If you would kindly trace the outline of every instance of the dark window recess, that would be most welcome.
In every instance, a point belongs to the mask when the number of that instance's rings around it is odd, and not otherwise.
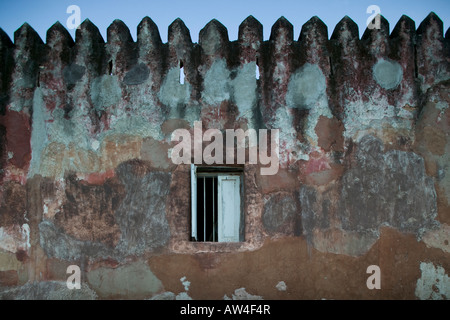
[[[197,241],[208,242],[218,242],[218,212],[217,199],[218,190],[217,188],[218,184],[217,177],[197,177],[197,237],[198,237]]]

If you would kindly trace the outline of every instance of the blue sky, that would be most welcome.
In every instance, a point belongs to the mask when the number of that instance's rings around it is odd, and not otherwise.
[[[46,30],[54,23],[58,21],[65,25],[70,15],[66,12],[69,5],[76,5],[80,7],[81,13],[81,21],[88,18],[97,26],[106,41],[106,30],[114,19],[120,19],[127,24],[134,39],[136,39],[136,27],[145,16],[149,16],[158,26],[163,42],[167,42],[167,30],[170,23],[178,17],[182,19],[190,30],[193,42],[197,42],[199,31],[213,18],[217,19],[227,27],[230,40],[237,40],[239,25],[248,15],[252,15],[264,25],[264,40],[269,39],[271,27],[279,17],[284,16],[294,25],[294,36],[297,40],[303,24],[316,15],[327,24],[330,37],[337,23],[346,15],[353,19],[359,26],[360,36],[365,31],[367,18],[371,15],[365,11],[369,5],[377,5],[380,9],[382,14],[389,22],[391,31],[403,13],[416,21],[416,28],[432,10],[444,21],[444,34],[450,25],[450,0],[411,0],[407,1],[363,0],[311,0],[307,1],[299,0],[223,0],[219,1],[211,0],[167,0],[163,1],[145,0],[109,1],[95,0],[0,0],[0,26],[13,40],[13,34],[24,22],[28,22],[39,34],[45,42]],[[75,30],[68,30],[74,38]]]

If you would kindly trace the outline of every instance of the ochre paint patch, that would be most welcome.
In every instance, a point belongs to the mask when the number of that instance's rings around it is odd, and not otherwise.
[[[19,168],[25,168],[29,163],[31,159],[31,144],[30,146],[31,132],[30,117],[26,114],[22,112],[8,111],[4,117],[0,117],[0,124],[4,125],[7,128],[6,133],[8,152],[12,153],[11,163]]]
[[[323,150],[327,151],[344,151],[344,140],[343,135],[344,127],[341,121],[333,117],[332,119],[322,116],[320,116],[317,124],[315,128],[315,131],[318,137],[318,144]]]

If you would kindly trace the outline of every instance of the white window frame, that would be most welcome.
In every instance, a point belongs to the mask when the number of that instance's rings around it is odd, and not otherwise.
[[[198,232],[197,228],[198,216],[197,209],[199,204],[197,202],[197,180],[199,176],[203,176],[212,177],[217,176],[217,198],[213,201],[218,201],[217,206],[218,215],[217,240],[218,243],[229,242],[240,242],[241,240],[242,189],[242,176],[241,172],[215,172],[198,174],[196,165],[191,164],[191,239],[196,242]]]

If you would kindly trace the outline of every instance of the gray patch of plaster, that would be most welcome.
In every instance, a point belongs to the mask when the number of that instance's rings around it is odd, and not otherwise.
[[[32,99],[27,99],[21,96],[20,97],[16,97],[12,98],[11,99],[9,110],[12,111],[20,112],[25,109],[30,108],[32,105]],[[15,89],[18,90],[20,89]]]
[[[150,72],[149,68],[143,63],[141,63],[136,65],[129,71],[128,71],[123,80],[125,84],[130,85],[138,85],[143,83],[149,78]]]
[[[29,178],[40,172],[41,154],[44,149],[48,139],[47,135],[46,126],[45,122],[47,119],[45,112],[45,107],[43,99],[42,91],[39,87],[35,89],[33,101],[32,128],[31,139],[30,143],[32,147],[32,156],[28,173]]]
[[[59,178],[63,178],[66,170],[79,171],[83,171],[82,167],[90,166],[94,170],[99,170],[97,162],[92,161],[92,157],[89,157],[89,152],[93,151],[92,144],[93,141],[101,142],[90,137],[88,129],[90,125],[90,120],[87,111],[89,107],[84,104],[73,109],[70,113],[70,118],[66,119],[64,110],[60,108],[55,108],[51,114],[44,110],[42,115],[36,115],[45,119],[52,118],[52,122],[46,121],[44,125],[39,122],[32,129],[32,136],[35,135],[38,142],[32,145],[32,152],[36,162],[29,174],[34,174],[38,173],[45,177],[49,176]],[[78,151],[75,157],[68,157],[66,151],[76,146]],[[57,146],[59,152],[55,152],[55,144],[61,144]],[[48,149],[50,142],[53,143],[53,148]],[[83,161],[89,159],[88,163]],[[82,158],[84,154],[87,158]]]
[[[279,135],[279,147],[280,145],[279,160],[280,166],[286,166],[286,164],[290,162],[294,162],[298,160],[309,160],[309,155],[305,151],[305,146],[297,140],[297,132],[293,126],[293,117],[292,110],[287,107],[281,107],[276,110],[276,116],[272,128],[280,130]]]
[[[387,60],[383,59],[379,59],[379,60],[373,67],[373,76],[377,83],[382,87],[387,90],[396,88],[402,80],[403,76],[403,72],[400,64],[394,61]]]
[[[360,99],[353,101],[347,102],[344,109],[345,114],[344,119],[345,130],[344,133],[345,138],[351,138],[355,140],[358,140],[369,132],[382,135],[383,129],[386,125],[396,129],[402,129],[411,130],[413,123],[413,113],[404,111],[403,108],[397,108],[389,103],[386,96],[377,92],[376,94],[368,96],[369,102],[364,102]]]
[[[268,201],[264,205],[264,209],[262,218],[265,229],[270,232],[290,233],[293,230],[289,230],[288,225],[292,225],[292,222],[297,212],[297,206],[293,198],[289,195],[279,194],[275,194],[270,197]]]
[[[84,76],[86,68],[82,66],[78,65],[74,63],[74,64],[67,66],[63,69],[63,75],[64,81],[68,84],[74,84],[80,80]]]
[[[288,90],[286,97],[286,102],[289,107],[303,109],[311,109],[316,103],[319,97],[325,93],[326,85],[325,77],[318,66],[306,63],[292,75],[289,81]]]
[[[207,55],[212,55],[216,53],[221,47],[221,42],[219,41],[220,37],[220,34],[215,26],[214,26],[207,28],[207,33],[203,35],[202,44],[201,43],[203,52]]]
[[[63,260],[70,261],[78,260],[88,255],[91,259],[104,258],[115,256],[113,250],[100,243],[96,243],[88,241],[84,241],[78,240],[64,233],[64,231],[59,229],[50,221],[44,220],[39,224],[40,240],[40,245],[48,257],[52,257]]]
[[[29,282],[22,286],[10,289],[4,291],[0,291],[0,300],[93,300],[97,299],[96,293],[85,284],[81,283],[81,289],[73,290],[68,289],[66,282],[56,281],[42,281],[40,282]]]
[[[160,294],[158,294],[156,295],[149,299],[152,300],[175,300],[176,298],[175,294],[172,292],[164,292]]]
[[[340,229],[340,225],[335,226],[333,215],[335,208],[337,185],[333,185],[329,188],[325,190],[317,189],[311,186],[303,185],[300,189],[299,196],[301,207],[301,212],[303,232],[309,244],[319,251],[324,252],[354,256],[359,256],[363,254],[375,243],[379,236],[378,230],[367,230],[360,232],[345,230]]]
[[[325,253],[342,254],[356,257],[363,255],[375,244],[379,237],[379,232],[377,231],[358,232],[341,230],[336,228],[337,229],[315,229],[312,235],[307,235],[307,242],[317,250]]]
[[[24,95],[20,93],[22,93],[28,89],[32,89],[36,86],[37,74],[36,62],[21,50],[15,50],[14,57],[15,64],[14,67],[14,71],[11,78],[12,80],[12,84],[10,90],[11,95],[9,103],[9,110],[19,112],[25,109],[26,110],[30,108],[32,104],[32,99],[30,99],[28,94]],[[2,61],[2,65],[6,62]]]
[[[120,101],[122,97],[122,93],[119,82],[117,76],[105,75],[93,80],[90,93],[93,104],[96,110],[101,111],[105,110],[106,108],[116,104]]]
[[[286,103],[289,108],[296,108],[304,110],[309,110],[305,125],[305,133],[310,144],[317,145],[318,138],[315,129],[320,115],[329,118],[333,117],[328,105],[328,99],[326,95],[326,79],[321,69],[317,65],[306,63],[292,75],[289,81],[288,90],[286,96]]]
[[[387,224],[398,229],[403,232],[415,233],[419,238],[426,229],[435,227],[438,223],[434,219],[437,214],[437,203],[433,180],[425,174],[424,159],[415,153],[393,150],[383,153],[383,144],[381,140],[372,136],[366,136],[360,141],[356,155],[358,164],[346,172],[342,179],[342,187],[340,199],[340,216],[344,230],[359,231],[378,228],[382,224]]]
[[[180,280],[182,284],[184,287],[185,291],[189,291],[190,282],[186,280],[188,279],[185,276],[180,279]]]
[[[256,90],[257,88],[257,84],[255,76],[256,62],[245,63],[240,69],[238,69],[236,77],[232,80],[233,90],[233,97],[241,116],[246,118],[252,126],[250,128],[256,128],[252,120],[254,119],[253,110],[256,106],[257,94]]]
[[[18,225],[15,225],[14,228],[0,227],[0,250],[3,250],[14,253],[18,252],[20,250],[28,250],[30,247],[30,228],[28,224],[23,224],[22,226]]]
[[[63,144],[67,146],[71,143],[74,142],[76,137],[78,147],[88,149],[88,139],[86,131],[87,119],[87,106],[83,105],[82,107],[76,108],[70,113],[71,119],[66,119],[65,117],[64,110],[58,108],[53,111],[53,123],[47,125],[49,140]]]
[[[160,89],[159,96],[160,101],[171,108],[171,117],[177,117],[180,115],[173,114],[179,105],[187,105],[190,100],[191,90],[191,86],[186,80],[184,84],[180,84],[180,69],[176,67],[170,69],[165,77]]]
[[[60,143],[68,147],[72,143],[76,145],[78,149],[82,149],[89,150],[91,144],[89,130],[92,125],[92,121],[90,115],[92,108],[90,101],[86,98],[86,94],[93,93],[93,89],[88,89],[91,88],[89,77],[86,76],[77,81],[73,89],[67,93],[67,100],[64,102],[57,98],[56,102],[56,106],[51,113],[47,110],[43,110],[47,113],[47,118],[53,120],[46,122],[47,135],[50,142]],[[97,89],[100,90],[100,77],[93,81],[97,83]],[[116,99],[118,94],[121,98],[120,90],[116,95]],[[45,159],[43,159],[42,164],[45,164]],[[43,176],[46,175],[44,171]],[[100,93],[97,91],[97,95]]]
[[[105,259],[110,257],[120,261],[131,255],[140,255],[146,252],[157,250],[166,244],[170,237],[170,231],[165,211],[165,203],[170,185],[170,173],[152,172],[141,177],[133,175],[133,170],[125,163],[118,167],[117,174],[126,189],[126,195],[115,213],[115,217],[121,231],[121,237],[116,247],[112,248],[102,243],[78,240],[68,235],[62,230],[56,227],[52,221],[44,220],[39,224],[40,238],[40,244],[47,256],[69,261],[88,256],[92,259],[101,258]]]
[[[29,60],[23,65],[21,75],[20,77],[13,77],[14,85],[21,87],[21,88],[30,89],[34,88],[36,85],[37,74],[35,73],[36,69],[36,62],[31,59],[27,59]]]
[[[112,130],[107,134],[101,135],[101,137],[105,137],[109,135],[116,134],[122,134],[130,136],[148,137],[152,137],[157,140],[161,140],[163,136],[161,132],[160,127],[161,119],[157,119],[157,115],[152,119],[149,115],[145,115],[145,116],[141,114],[140,116],[136,116],[128,117],[123,115],[117,116],[113,116],[111,122],[114,126]],[[150,106],[143,104],[141,109],[150,109]]]
[[[192,299],[188,294],[189,288],[191,283],[188,281],[187,280],[186,276],[183,276],[180,280],[180,281],[184,287],[185,291],[186,292],[182,292],[177,295],[176,294],[175,300],[192,300]]]
[[[450,253],[450,226],[446,224],[441,224],[439,228],[435,230],[430,230],[426,232],[422,238],[422,240],[426,243],[427,247],[438,248],[442,250],[447,253]]]
[[[125,186],[127,193],[120,206],[115,213],[117,223],[119,224],[121,231],[121,238],[116,248],[125,255],[139,254],[162,247],[169,241],[170,235],[170,230],[168,222],[166,218],[166,209],[165,204],[170,185],[170,173],[152,172],[141,177],[134,175],[132,169],[129,164],[125,163],[119,166],[117,170],[118,177]]]
[[[87,279],[91,287],[102,297],[116,296],[124,298],[129,298],[147,296],[151,296],[158,292],[162,289],[162,282],[153,274],[148,265],[141,261],[139,261],[134,263],[116,268],[99,268],[87,273]]]
[[[30,173],[34,174],[38,170],[41,175],[59,178],[63,178],[66,171],[72,171],[85,173],[98,172],[109,168],[101,167],[105,164],[98,160],[103,155],[105,138],[110,136],[115,137],[119,134],[130,136],[151,137],[159,141],[164,137],[159,126],[164,122],[165,118],[160,108],[154,104],[151,89],[147,86],[138,86],[130,87],[129,101],[120,100],[117,107],[108,109],[109,130],[103,130],[99,133],[91,133],[92,121],[91,109],[92,107],[86,99],[77,99],[76,97],[85,95],[84,90],[88,84],[86,78],[75,85],[72,96],[75,105],[68,114],[59,105],[51,113],[39,106],[38,112],[43,111],[44,115],[36,114],[47,120],[51,118],[53,122],[47,121],[43,125],[32,126],[36,139],[42,138],[33,146],[34,157],[36,161],[35,169]],[[49,142],[63,144],[57,147],[59,152],[55,152],[55,144],[50,149],[44,148],[39,160],[38,150],[41,144],[48,146]],[[76,146],[77,151],[74,156],[68,152]],[[123,161],[130,159],[123,155]],[[43,138],[48,136],[48,140]]]
[[[286,283],[284,281],[280,281],[276,286],[276,289],[279,291],[286,291],[287,289]]]
[[[309,241],[317,250],[338,253],[343,253],[355,256],[363,254],[368,251],[379,236],[379,227],[387,225],[404,232],[415,234],[419,240],[427,230],[434,230],[439,224],[435,219],[437,212],[437,200],[433,180],[425,174],[424,159],[415,153],[396,150],[392,150],[385,153],[382,141],[372,136],[364,136],[357,146],[356,159],[356,164],[344,173],[340,183],[333,184],[324,190],[308,186],[302,186],[299,195],[302,212],[302,220],[303,232]]]
[[[215,61],[207,72],[204,78],[204,89],[202,92],[202,98],[205,103],[211,105],[219,105],[223,101],[230,99],[230,72],[227,66],[226,60],[222,59]]]
[[[175,298],[175,300],[192,300],[192,299],[186,292],[182,292],[178,294]]]
[[[61,100],[63,97],[56,95],[54,100],[56,107],[51,111],[47,109],[42,99],[51,92],[43,87],[36,89],[33,101],[32,152],[32,160],[29,176],[39,174],[45,177],[63,178],[68,170],[84,174],[109,170],[110,161],[102,161],[104,156],[110,156],[110,150],[105,149],[106,144],[112,140],[107,137],[115,139],[121,135],[133,136],[134,142],[141,138],[152,137],[156,140],[162,140],[164,136],[159,128],[166,119],[166,111],[155,103],[157,93],[153,93],[151,74],[147,74],[145,68],[140,65],[136,66],[127,78],[128,83],[136,83],[148,77],[144,85],[138,86],[128,86],[126,99],[122,99],[122,89],[117,77],[106,75],[92,79],[86,76],[82,61],[77,64],[73,64],[65,69],[65,81],[75,85],[67,94],[65,103]],[[107,114],[106,119],[108,128],[104,128],[104,123],[93,118],[92,109],[98,114],[107,108]],[[199,108],[189,108],[189,117],[198,120]],[[172,93],[168,89],[165,96],[172,97]],[[128,160],[127,155],[123,154],[120,160]],[[122,142],[117,140],[118,145]]]
[[[184,117],[183,119],[187,121],[190,125],[190,127],[194,127],[194,123],[195,121],[199,121],[202,107],[200,106],[202,105],[195,103],[197,104],[191,104],[187,106],[186,107],[184,111]]]
[[[263,300],[262,296],[253,295],[247,292],[246,292],[245,288],[240,288],[235,290],[234,294],[232,294],[232,298],[230,298],[226,295],[224,296],[224,300]]]
[[[432,263],[421,262],[420,267],[421,273],[421,277],[417,280],[415,292],[416,297],[422,300],[446,300],[450,299],[450,279],[441,266],[436,266]]]
[[[299,193],[299,197],[301,204],[302,226],[306,235],[310,235],[312,230],[316,228],[327,229],[330,225],[330,221],[329,212],[330,208],[331,198],[327,193],[319,193],[313,186],[302,185]]]
[[[438,182],[440,187],[444,192],[445,196],[447,199],[447,201],[450,201],[450,144],[447,139],[447,142],[445,146],[445,150],[443,155],[435,158],[438,165]]]

